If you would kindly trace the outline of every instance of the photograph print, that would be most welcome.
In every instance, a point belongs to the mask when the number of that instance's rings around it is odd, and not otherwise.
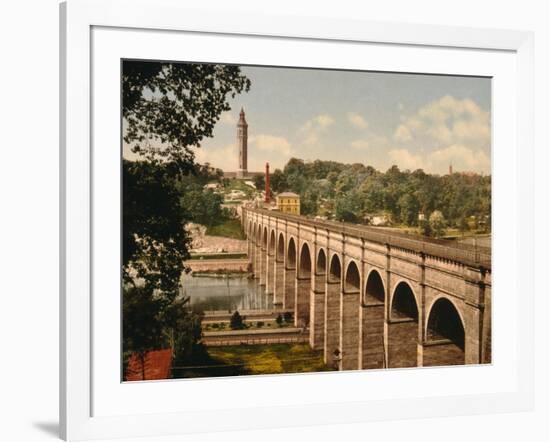
[[[122,206],[121,297],[122,311],[121,380],[134,381],[357,370],[368,370],[491,363],[491,79],[486,77],[184,62],[121,59],[121,152]]]

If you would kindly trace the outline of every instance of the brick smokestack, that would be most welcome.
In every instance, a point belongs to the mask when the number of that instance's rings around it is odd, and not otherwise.
[[[270,202],[270,186],[269,167],[269,163],[266,163],[265,170],[265,202],[268,203]]]

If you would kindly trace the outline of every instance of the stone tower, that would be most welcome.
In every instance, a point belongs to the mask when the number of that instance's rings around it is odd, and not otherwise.
[[[243,178],[248,175],[247,166],[247,137],[248,125],[245,119],[245,111],[241,108],[239,119],[237,126],[237,144],[239,152],[239,163],[237,173],[237,177]]]

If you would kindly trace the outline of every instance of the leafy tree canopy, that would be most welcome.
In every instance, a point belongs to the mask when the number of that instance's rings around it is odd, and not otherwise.
[[[431,235],[442,235],[444,226],[454,226],[465,230],[466,220],[473,216],[484,229],[490,229],[491,195],[491,177],[470,173],[446,175],[441,176],[428,174],[420,169],[414,171],[402,170],[394,165],[385,172],[379,172],[372,167],[361,164],[345,164],[332,161],[320,161],[306,162],[297,158],[291,158],[282,171],[276,168],[271,177],[272,188],[275,192],[292,191],[300,194],[302,213],[306,215],[318,215],[339,220],[362,223],[367,215],[380,214],[388,215],[392,222],[413,226],[419,226],[424,233]],[[430,226],[429,220],[430,214],[439,210],[443,221],[436,215]],[[420,222],[419,214],[423,214],[427,222]]]
[[[188,164],[194,157],[191,147],[200,147],[202,138],[212,136],[213,129],[222,112],[230,110],[228,99],[249,90],[250,82],[241,72],[239,67],[230,65],[175,63],[127,60],[123,62],[122,75],[123,117],[126,123],[124,141],[132,145],[133,151],[149,159],[162,159],[180,166]]]

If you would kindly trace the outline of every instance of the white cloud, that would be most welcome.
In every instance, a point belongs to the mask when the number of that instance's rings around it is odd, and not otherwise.
[[[291,154],[291,144],[286,138],[282,137],[264,134],[260,134],[249,138],[250,146],[260,151],[275,153],[289,157]]]
[[[361,139],[359,139],[351,142],[350,145],[353,149],[360,150],[367,150],[370,146],[370,145],[369,141]]]
[[[232,143],[222,146],[204,146],[198,149],[194,150],[195,154],[196,162],[200,164],[209,163],[214,167],[220,168],[226,171],[238,170],[238,153],[236,143]]]
[[[394,136],[395,139],[400,142],[406,142],[412,140],[412,136],[410,130],[406,125],[402,124],[400,125],[399,125],[395,131]]]
[[[348,120],[351,125],[357,128],[361,129],[365,129],[368,127],[368,123],[360,114],[353,112],[349,112],[347,115]]]
[[[420,167],[430,172],[445,173],[452,162],[455,171],[472,171],[486,173],[490,173],[490,146],[491,140],[490,113],[484,110],[471,99],[459,99],[446,95],[421,107],[412,115],[401,118],[401,122],[393,132],[393,140],[396,146],[389,156],[400,168],[411,168]],[[417,154],[422,148],[426,153]]]
[[[431,169],[436,170],[442,173],[447,170],[448,166],[452,163],[454,171],[469,171],[487,173],[491,170],[491,163],[489,155],[484,151],[480,149],[474,149],[461,145],[453,145],[431,152],[428,157],[428,163]]]
[[[320,114],[308,120],[299,128],[298,132],[301,138],[302,144],[309,146],[313,145],[318,144],[320,135],[325,132],[328,127],[334,124],[334,119],[330,115],[326,114]]]
[[[414,140],[429,145],[434,148],[438,148],[458,144],[466,146],[472,149],[487,148],[490,144],[490,113],[482,109],[472,99],[457,99],[449,95],[447,95],[422,107],[413,115],[404,119],[403,123],[399,125],[394,134],[394,139],[399,142],[404,143]]]
[[[409,150],[405,149],[393,149],[388,152],[388,156],[392,165],[396,165],[403,170],[407,169],[414,170],[425,167],[425,163],[420,155],[412,154]]]
[[[460,145],[452,145],[447,147],[433,151],[424,153],[412,153],[409,149],[401,148],[391,149],[388,153],[389,165],[396,165],[402,170],[408,169],[412,170],[419,169],[434,173],[445,174],[452,163],[454,171],[468,171],[482,173],[489,173],[491,168],[491,163],[489,155],[481,149],[472,149],[468,147]]]

